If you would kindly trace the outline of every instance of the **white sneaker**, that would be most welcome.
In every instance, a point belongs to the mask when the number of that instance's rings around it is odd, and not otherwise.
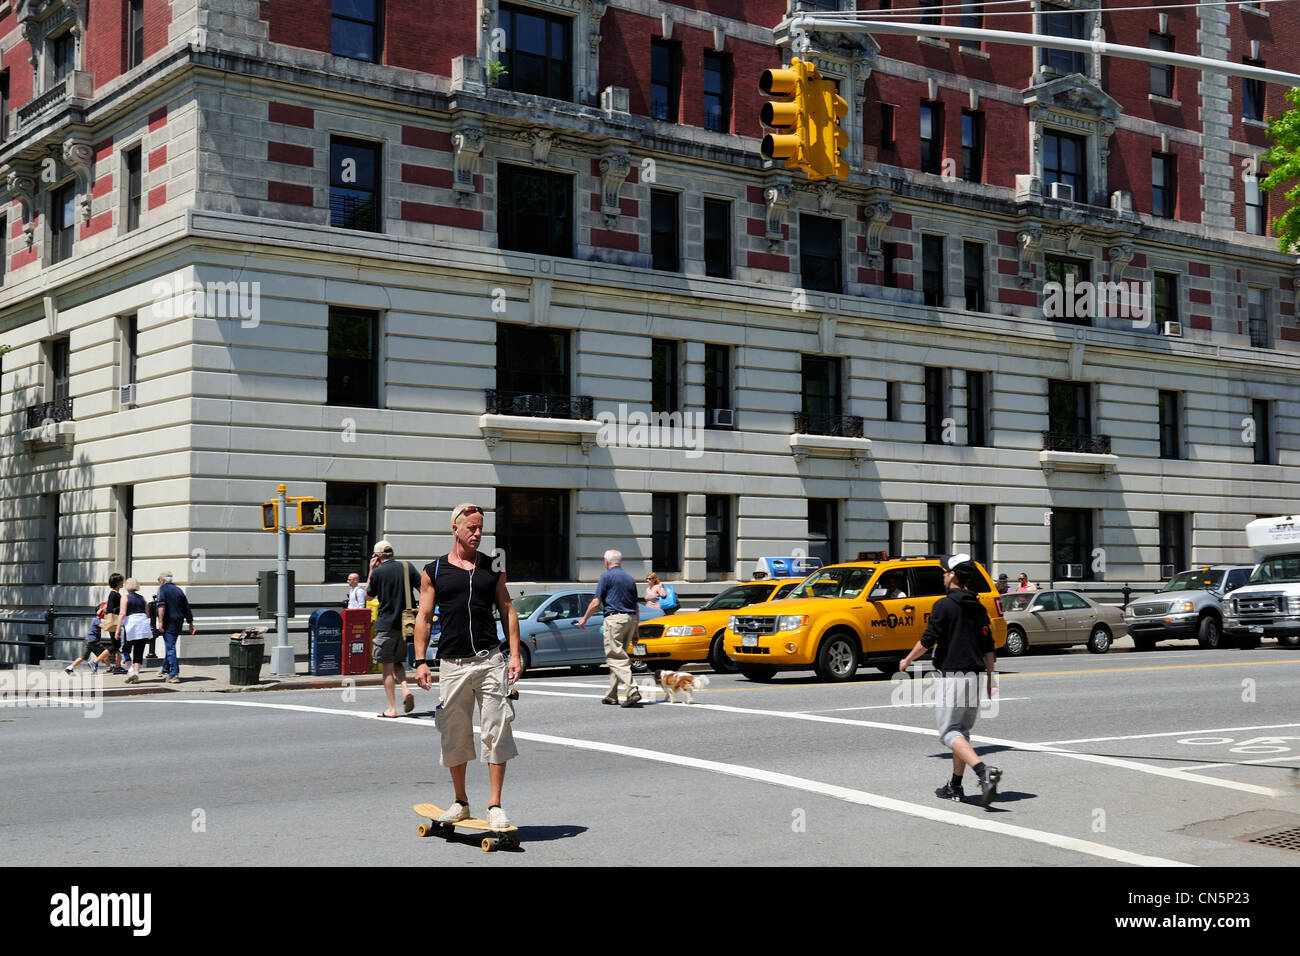
[[[134,672],[130,672],[126,677],[124,683],[133,683],[139,680],[139,675]]]
[[[439,817],[437,822],[445,824],[453,824],[470,818],[469,806],[456,801],[452,806]]]
[[[503,830],[511,826],[509,819],[501,807],[495,806],[488,810],[487,822],[492,829]]]
[[[70,664],[65,669],[65,673],[70,675],[74,673],[74,666]]]

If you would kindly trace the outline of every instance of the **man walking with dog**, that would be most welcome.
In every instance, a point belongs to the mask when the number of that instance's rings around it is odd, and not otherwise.
[[[483,532],[483,512],[477,505],[461,504],[452,513],[453,550],[425,566],[420,581],[419,611],[415,627],[416,679],[420,688],[429,689],[432,684],[430,669],[425,661],[435,607],[442,625],[438,645],[440,703],[434,715],[441,738],[441,764],[450,770],[456,801],[438,818],[440,823],[453,824],[471,817],[466,785],[467,763],[476,756],[473,735],[473,706],[478,702],[481,728],[482,760],[489,764],[490,793],[486,820],[492,829],[503,829],[512,825],[501,804],[506,762],[518,755],[511,728],[515,713],[507,690],[522,674],[518,617],[507,592],[505,571],[479,549]],[[504,659],[492,610],[496,607],[509,642],[509,661]]]
[[[966,766],[974,769],[981,788],[983,806],[987,807],[996,795],[1002,770],[987,765],[977,756],[970,743],[970,732],[978,715],[981,676],[986,675],[988,698],[996,695],[995,650],[990,619],[976,591],[981,575],[968,554],[958,554],[941,559],[947,595],[934,604],[929,623],[917,644],[899,664],[899,672],[905,674],[912,663],[930,649],[934,649],[934,664],[938,674],[936,716],[941,742],[952,750],[952,776],[950,781],[935,791],[938,798],[960,802],[964,799],[962,779]]]
[[[641,695],[633,681],[628,649],[635,639],[639,620],[636,579],[621,567],[621,552],[611,549],[604,553],[605,571],[598,580],[595,596],[576,626],[585,627],[588,620],[603,604],[604,612],[603,634],[606,659],[611,678],[610,690],[602,700],[603,704],[618,705],[618,691],[621,683],[628,687],[621,707],[635,707],[641,703]]]

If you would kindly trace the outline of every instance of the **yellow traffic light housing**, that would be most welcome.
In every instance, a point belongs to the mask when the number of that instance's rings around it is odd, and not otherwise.
[[[262,503],[262,525],[264,531],[278,531],[279,526],[278,517],[278,501],[273,500]]]
[[[839,125],[848,112],[848,102],[838,94],[835,81],[818,77],[811,84],[813,90],[808,98],[810,105],[811,130],[809,147],[810,163],[814,171],[809,173],[811,179],[832,178],[847,179],[850,173],[850,165],[840,158],[841,151],[847,149],[849,142],[848,136]]]
[[[309,499],[297,501],[299,530],[310,530],[326,527],[326,505],[324,501],[317,499]]]
[[[763,71],[759,81],[760,91],[765,95],[777,97],[774,101],[763,104],[759,118],[763,125],[778,132],[765,134],[760,149],[766,159],[785,161],[786,168],[810,171],[808,149],[808,70],[816,74],[815,68],[795,57],[788,68]]]

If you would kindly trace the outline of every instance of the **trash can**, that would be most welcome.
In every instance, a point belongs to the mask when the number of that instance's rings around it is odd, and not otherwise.
[[[264,653],[264,642],[261,637],[247,638],[237,634],[232,637],[229,647],[230,673],[229,681],[232,686],[251,686],[259,682]]]

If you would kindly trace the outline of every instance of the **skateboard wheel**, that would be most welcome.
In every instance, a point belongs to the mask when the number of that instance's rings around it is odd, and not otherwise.
[[[430,827],[424,824],[418,825],[418,833],[421,838],[426,837],[430,835]]]
[[[485,837],[481,842],[481,847],[484,852],[490,852],[496,845],[497,841],[489,837]]]

